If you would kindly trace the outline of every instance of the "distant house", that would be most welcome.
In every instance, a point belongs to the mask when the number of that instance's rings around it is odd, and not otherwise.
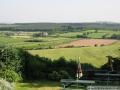
[[[34,32],[33,37],[47,37],[48,35],[48,33],[46,32],[41,32],[37,33],[35,33]]]
[[[48,36],[48,33],[47,32],[42,32],[42,35],[40,35],[44,37]]]

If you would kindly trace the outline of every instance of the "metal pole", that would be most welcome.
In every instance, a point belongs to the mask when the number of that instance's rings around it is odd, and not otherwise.
[[[107,83],[107,87],[109,84],[109,75],[110,71],[108,71],[108,76]]]

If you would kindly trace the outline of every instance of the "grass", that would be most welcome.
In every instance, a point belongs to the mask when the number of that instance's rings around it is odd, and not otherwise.
[[[78,35],[82,35],[82,32],[70,32],[66,33],[60,34],[60,37],[73,38],[74,38]]]
[[[22,42],[26,39],[21,38],[17,38],[5,37],[1,37],[0,35],[0,42],[4,44],[8,44],[15,43]]]
[[[41,38],[43,37],[39,38],[35,38],[31,37],[32,38],[25,38],[28,36],[24,37],[5,37],[1,36],[0,39],[0,44],[7,45],[11,45],[15,47],[29,49],[34,49],[45,48],[49,48],[50,46],[55,47],[57,45],[69,42],[73,40],[76,40],[71,38],[56,37],[45,37]],[[44,42],[24,42],[27,40],[33,40],[34,39],[41,40]]]
[[[77,35],[81,35],[86,32],[89,32],[88,37],[91,38],[102,38],[102,36],[107,34],[107,37],[109,37],[113,34],[120,34],[120,32],[116,31],[118,32],[114,31],[106,30],[98,30],[97,34],[96,32],[95,34],[95,30],[85,30],[87,31],[74,32],[70,32],[61,34],[60,33],[58,37],[51,37],[53,36],[49,37],[45,37],[35,38],[31,37],[31,34],[34,33],[38,33],[36,32],[32,32],[28,33],[29,32],[22,32],[26,34],[22,36],[17,36],[17,35],[9,37],[5,36],[4,36],[0,34],[0,44],[4,44],[3,45],[5,44],[14,46],[19,48],[23,48],[28,50],[28,49],[32,50],[30,49],[39,49],[43,48],[42,49],[51,47],[53,48],[57,46],[58,45],[62,44],[67,43],[74,40],[78,39],[80,38],[76,38]],[[24,42],[27,40],[31,40],[33,39],[42,40],[45,42]]]
[[[98,32],[94,32],[97,30],[85,30],[86,31],[74,32],[70,32],[62,34],[60,34],[61,37],[72,38],[76,38],[77,35],[82,35],[84,33],[89,33],[87,36],[90,38],[101,38],[105,35],[107,36],[105,37],[110,37],[114,34],[120,34],[120,31],[104,30],[98,30],[96,31]]]
[[[88,37],[93,38],[103,38],[101,37],[107,33],[104,32],[100,33],[100,32],[96,33],[92,33],[88,35]]]
[[[67,59],[71,59],[78,60],[78,57],[82,58],[81,59],[81,61],[79,62],[84,63],[89,63],[96,67],[100,67],[102,65],[107,62],[107,60],[106,56],[110,55],[116,57],[120,55],[120,51],[117,49],[120,49],[120,41],[117,42],[113,44],[108,46],[96,47],[90,47],[74,48],[59,48],[55,49],[39,50],[29,50],[30,53],[34,55],[44,56],[52,59],[56,59],[63,56]]]
[[[60,82],[52,82],[46,81],[42,81],[40,82],[28,82],[24,83],[26,82],[22,83],[18,83],[18,81],[15,86],[15,90],[60,90]]]
[[[62,87],[61,87],[61,83],[60,82],[52,82],[52,81],[39,81],[39,82],[37,81],[37,82],[24,82],[24,83],[19,83],[19,82],[17,82],[15,83],[15,90],[61,90]],[[85,90],[85,87],[81,86],[81,87],[79,87],[79,89],[77,89],[77,87],[73,87],[76,88],[76,90]],[[69,88],[64,90],[69,90]],[[81,89],[80,89],[81,88]]]

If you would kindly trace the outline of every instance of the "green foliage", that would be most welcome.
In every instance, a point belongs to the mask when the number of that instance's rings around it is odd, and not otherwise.
[[[49,79],[55,81],[60,81],[62,79],[66,79],[70,78],[70,76],[67,71],[62,70],[59,72],[55,71],[51,71],[53,72],[49,74]]]
[[[119,30],[120,28],[120,24],[112,23],[18,23],[14,24],[0,24],[1,27],[0,28],[1,31],[5,30],[6,31],[46,31],[50,32],[54,29],[56,28],[60,28],[61,31],[68,31],[66,32],[71,31],[77,31],[87,29],[94,29],[96,30],[101,29],[108,30],[106,29],[113,30]]]
[[[114,39],[118,39],[119,41],[120,37],[120,34],[114,34],[109,38]]]
[[[75,36],[78,38],[89,38],[85,35],[79,35]]]
[[[33,39],[29,40],[25,40],[24,42],[45,42],[43,40]]]
[[[49,74],[50,79],[54,81],[59,81],[61,78],[60,74],[58,72],[54,71],[53,72]]]
[[[45,79],[50,80],[54,80],[53,78],[55,78],[55,77],[51,77],[55,75],[56,75],[56,78],[55,80],[59,80],[58,79],[60,80],[60,78],[68,77],[74,77],[76,72],[75,72],[77,65],[77,63],[73,61],[68,61],[63,57],[62,57],[57,60],[52,61],[51,59],[43,57],[36,56],[32,56],[32,55],[25,51],[23,52],[21,53],[23,54],[21,54],[23,58],[21,59],[24,61],[23,72],[24,79],[31,80],[41,80],[41,79],[45,80],[43,79],[47,80]],[[57,71],[57,73],[55,72],[52,71]],[[69,75],[70,73],[70,76]]]
[[[67,71],[62,70],[58,73],[60,73],[61,79],[67,79],[71,78]]]
[[[4,64],[6,69],[9,69],[14,71],[19,72],[21,67],[21,60],[18,54],[20,52],[18,50],[12,47],[8,46],[7,47],[1,48],[0,51],[0,63]]]
[[[16,49],[12,47],[8,46],[1,48],[0,49],[0,68],[1,66],[0,71],[0,77],[5,78],[7,80],[12,82],[15,81],[19,80],[20,78],[22,66],[21,56],[20,58],[19,54],[19,50]]]
[[[10,82],[13,82],[21,80],[21,78],[15,71],[7,69],[3,70],[0,70],[0,76],[6,80]]]
[[[111,56],[112,63],[113,69],[114,71],[120,73],[120,58],[117,57],[115,58]],[[110,66],[108,62],[106,63],[100,67],[102,68],[100,69],[110,70]]]

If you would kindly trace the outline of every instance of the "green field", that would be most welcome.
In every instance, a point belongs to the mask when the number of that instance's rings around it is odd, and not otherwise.
[[[76,35],[82,35],[88,33],[87,36],[89,38],[102,38],[105,34],[107,38],[108,37],[111,37],[111,35],[116,34],[120,34],[120,31],[103,30],[98,30],[97,32],[94,30],[84,30],[86,31],[73,32],[69,32],[55,35],[51,35],[46,37],[32,37],[32,34],[35,33],[40,33],[38,32],[22,32],[23,35],[17,35],[17,33],[15,32],[10,32],[15,34],[12,36],[8,36],[2,35],[7,32],[1,32],[0,35],[0,44],[7,45],[11,45],[16,47],[25,49],[30,50],[34,49],[35,50],[40,49],[44,49],[55,48],[56,46],[70,42],[74,40],[81,39],[76,37],[78,36]],[[25,42],[28,40],[41,40],[41,42]]]
[[[45,81],[37,82],[39,81],[35,82],[28,82],[30,83],[26,82],[27,83],[23,82],[25,83],[16,83],[15,86],[15,90],[60,90],[60,82],[53,82]]]
[[[34,33],[38,33],[38,32],[25,33],[25,35],[17,35],[15,31],[14,33],[16,34],[12,36],[4,36],[2,32],[2,34],[0,34],[0,44],[3,45],[10,45],[18,48],[27,49],[31,54],[36,55],[47,57],[53,59],[51,60],[57,59],[64,56],[67,60],[69,59],[78,60],[79,56],[80,58],[80,62],[83,63],[87,63],[99,68],[101,66],[107,62],[107,57],[105,57],[109,55],[115,57],[116,57],[120,56],[120,41],[117,42],[107,46],[89,47],[82,47],[64,48],[58,48],[59,45],[68,43],[72,41],[80,39],[81,38],[77,38],[77,35],[82,35],[86,33],[90,33],[86,35],[89,38],[101,38],[105,35],[107,36],[105,37],[110,37],[114,34],[120,34],[120,31],[104,30],[98,30],[96,33],[96,30],[83,30],[85,31],[69,32],[69,31],[66,33],[59,33],[45,37],[32,37],[32,34]],[[19,83],[17,82],[15,86],[15,90],[60,90],[60,82],[39,81],[38,81],[36,82],[27,82]],[[30,42],[30,40],[38,40],[38,42]]]
[[[19,48],[28,49],[26,50],[31,49],[43,49],[51,47],[49,48],[55,48],[55,46],[65,43],[67,43],[71,41],[76,40],[76,39],[69,38],[57,37],[42,37],[36,38],[30,37],[32,38],[26,38],[22,36],[20,37],[5,37],[1,36],[0,39],[0,44],[3,45],[9,45]],[[42,40],[39,42],[30,42],[26,40]]]
[[[107,60],[106,56],[110,55],[116,57],[120,55],[120,51],[117,49],[120,49],[120,41],[117,42],[113,44],[108,46],[98,47],[90,47],[74,48],[59,48],[55,49],[39,50],[29,50],[30,53],[34,55],[44,56],[52,59],[56,59],[63,56],[67,59],[71,59],[78,60],[78,57],[82,58],[81,59],[81,61],[79,62],[84,63],[89,63],[95,66],[95,67],[99,67],[105,63],[107,62]]]
[[[38,81],[40,82],[36,81],[38,82],[28,82],[24,83],[26,82],[22,83],[17,83],[19,82],[15,83],[15,90],[61,90],[62,87],[60,86],[62,86],[60,82],[56,82],[44,81]],[[85,87],[82,86],[78,89],[81,90],[85,90]],[[77,87],[73,87],[76,88],[77,90]],[[69,90],[68,88],[67,90]]]
[[[77,35],[81,35],[85,33],[89,33],[86,35],[90,38],[102,38],[103,35],[106,35],[106,37],[110,37],[113,34],[120,34],[120,31],[106,30],[97,30],[97,33],[96,30],[83,30],[85,31],[73,32],[69,32],[60,34],[57,36],[39,37],[33,38],[35,37],[29,36],[33,33],[38,33],[36,32],[25,32],[25,36],[23,31],[23,36],[16,36],[16,32],[13,33],[15,33],[15,37],[14,35],[10,37],[4,36],[0,36],[0,44],[5,45],[10,45],[19,48],[27,49],[31,53],[34,55],[45,56],[49,58],[56,59],[62,56],[63,56],[67,59],[72,59],[77,60],[79,56],[80,58],[81,56],[81,62],[84,63],[90,63],[95,66],[98,67],[105,63],[107,59],[106,57],[107,55],[118,56],[119,54],[118,47],[119,49],[120,42],[118,42],[114,44],[109,46],[97,47],[90,47],[76,48],[78,47],[70,48],[58,48],[57,46],[61,45],[62,44],[68,43],[75,40],[79,39],[81,38],[76,38]],[[30,42],[26,40],[38,40],[38,42]],[[100,62],[97,61],[100,60]],[[3,32],[2,33],[3,35]],[[40,50],[41,49],[43,50]]]
[[[84,33],[89,33],[87,34],[88,38],[102,38],[105,34],[108,39],[110,37],[114,34],[120,34],[120,31],[116,31],[106,30],[97,30],[97,33],[96,30],[84,30],[86,31],[75,32],[71,32],[60,34],[61,37],[72,38],[76,38],[77,35],[82,35]]]

